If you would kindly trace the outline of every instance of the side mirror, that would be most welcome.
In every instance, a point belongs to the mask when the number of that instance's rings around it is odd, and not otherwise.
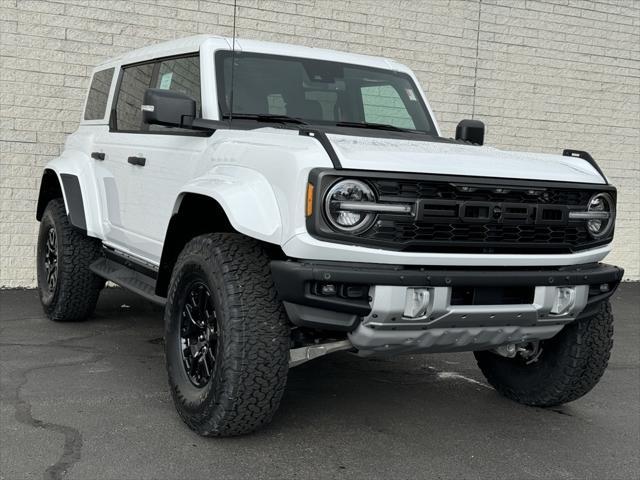
[[[144,122],[148,124],[152,124],[175,127],[189,127],[196,115],[196,101],[191,97],[182,93],[174,91],[162,89],[146,89],[144,96],[144,101],[141,107]]]
[[[483,122],[476,120],[466,119],[459,122],[456,129],[456,140],[460,140],[478,145],[484,145],[485,126]]]

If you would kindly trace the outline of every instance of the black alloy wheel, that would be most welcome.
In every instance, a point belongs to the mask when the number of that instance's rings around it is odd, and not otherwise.
[[[180,329],[180,335],[182,359],[186,375],[195,387],[202,388],[210,382],[214,374],[216,358],[218,347],[218,328],[215,308],[210,290],[203,281],[195,281],[188,290],[183,308]]]
[[[56,231],[54,226],[50,226],[44,239],[43,252],[46,281],[50,294],[54,292],[57,284],[58,272],[58,244]]]

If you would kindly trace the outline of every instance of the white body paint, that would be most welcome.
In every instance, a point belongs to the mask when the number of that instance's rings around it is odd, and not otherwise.
[[[331,160],[317,139],[299,135],[296,130],[267,127],[253,130],[218,130],[209,137],[109,132],[108,119],[116,84],[113,80],[105,118],[81,122],[79,129],[68,138],[62,155],[46,166],[58,174],[68,173],[79,176],[88,234],[101,239],[104,243],[153,265],[159,264],[169,221],[184,194],[195,193],[211,197],[223,207],[232,226],[240,233],[280,246],[286,255],[294,258],[406,265],[516,266],[566,265],[595,262],[604,258],[611,247],[606,246],[573,254],[549,255],[434,253],[406,253],[319,241],[308,235],[305,224],[305,190],[310,170],[317,167],[332,168]],[[475,176],[605,184],[605,180],[589,163],[581,159],[552,155],[502,151],[494,148],[431,142],[350,136],[330,134],[329,138],[345,169]],[[121,66],[165,56],[200,52],[200,62],[203,118],[219,120],[214,61],[215,50],[230,50],[229,40],[220,37],[200,36],[170,42],[138,50],[107,62],[95,70],[114,67],[116,77]],[[404,65],[385,59],[312,48],[238,39],[237,50],[329,60],[406,72],[418,84],[414,74]],[[148,160],[144,169],[127,163],[127,156],[142,155]],[[92,160],[90,154],[95,151],[106,153],[104,162]]]

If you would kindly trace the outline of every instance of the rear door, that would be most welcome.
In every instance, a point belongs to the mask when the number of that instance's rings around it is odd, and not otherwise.
[[[123,67],[114,99],[109,132],[98,138],[96,147],[105,153],[104,165],[109,174],[103,178],[106,243],[120,250],[155,264],[159,263],[165,234],[176,197],[181,186],[195,175],[197,159],[206,146],[206,136],[201,133],[183,129],[143,124],[141,108],[146,88],[159,88],[179,91],[195,98],[199,112],[201,111],[199,58],[197,54],[156,60]]]

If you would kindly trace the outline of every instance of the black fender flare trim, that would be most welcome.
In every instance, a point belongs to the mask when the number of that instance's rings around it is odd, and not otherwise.
[[[579,150],[569,149],[564,149],[562,155],[564,156],[580,158],[586,161],[600,174],[607,184],[609,184],[608,180],[606,176],[598,164],[592,156],[588,152]]]
[[[304,128],[300,128],[299,135],[314,138],[319,141],[329,157],[335,169],[341,169],[342,167],[340,160],[336,153],[334,148],[330,141],[325,132],[315,129]]]
[[[62,187],[57,174],[53,169],[45,169],[42,175],[40,184],[36,209],[36,220],[41,221],[45,209],[49,201],[55,198],[63,198]]]
[[[79,179],[76,175],[62,173],[60,175],[70,222],[74,226],[83,230],[86,230],[86,220],[84,207]]]

